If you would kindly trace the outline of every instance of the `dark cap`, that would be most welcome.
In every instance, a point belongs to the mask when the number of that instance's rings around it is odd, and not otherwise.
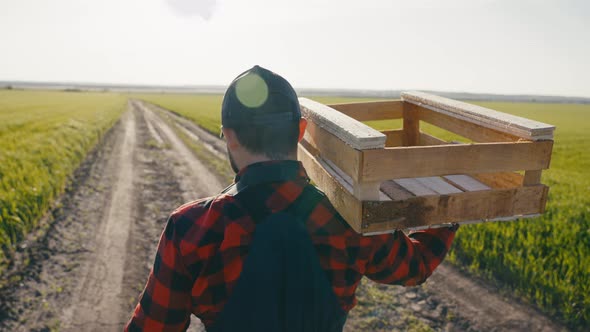
[[[225,94],[222,105],[222,125],[229,128],[247,125],[270,125],[298,121],[301,117],[300,107],[296,93],[292,86],[282,77],[266,69],[256,65],[238,76],[232,81]]]

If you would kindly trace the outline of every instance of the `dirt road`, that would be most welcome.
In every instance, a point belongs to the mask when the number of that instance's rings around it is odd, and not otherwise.
[[[214,194],[227,184],[220,179],[227,179],[228,174],[214,174],[210,165],[199,160],[178,136],[179,132],[205,146],[213,158],[224,158],[224,144],[193,124],[159,108],[132,101],[128,110],[76,173],[71,186],[44,222],[48,226],[21,244],[15,266],[3,277],[5,286],[0,291],[0,331],[120,331],[130,315],[151,267],[157,243],[168,214],[182,203]],[[528,307],[517,304],[514,299],[505,298],[494,288],[465,276],[448,265],[442,265],[423,287],[408,288],[380,285],[364,280],[358,291],[359,304],[350,314],[345,331],[436,330],[463,331],[485,330],[506,331],[518,330],[555,331],[564,329]],[[192,331],[203,331],[200,321],[193,317]]]

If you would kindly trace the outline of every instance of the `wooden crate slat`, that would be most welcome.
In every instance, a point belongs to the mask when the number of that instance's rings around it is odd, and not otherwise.
[[[414,105],[409,103],[404,103],[403,110],[403,128],[406,137],[405,141],[407,146],[415,146],[419,145],[420,133],[419,127],[420,119],[420,109]]]
[[[415,178],[406,178],[402,179],[396,179],[393,181],[402,187],[416,196],[420,196],[437,195],[437,192],[423,184]]]
[[[381,131],[386,137],[386,141],[385,146],[388,147],[392,147],[407,146],[406,138],[405,133],[403,130],[389,130],[385,131]]]
[[[542,172],[541,170],[527,170],[524,175],[523,184],[524,186],[539,184],[541,180]]]
[[[389,197],[393,200],[403,200],[414,197],[416,196],[392,180],[382,182],[380,187],[381,191],[385,193]]]
[[[402,118],[403,113],[402,108],[403,102],[400,100],[391,100],[389,101],[378,101],[354,103],[330,104],[328,106],[343,113],[344,114],[360,121],[382,120],[397,119]]]
[[[400,147],[371,150],[364,150],[362,159],[361,176],[361,181],[383,181],[394,178],[403,178],[472,173],[485,173],[532,169],[547,169],[549,165],[553,141],[529,142],[523,142],[465,144],[418,147]]]
[[[486,185],[472,177],[467,175],[449,175],[444,177],[445,179],[452,183],[460,188],[465,191],[472,191],[491,190],[492,188]]]
[[[304,117],[325,129],[352,147],[359,150],[368,149],[377,149],[385,147],[386,136],[378,131],[330,107],[306,98],[299,98],[302,113]]]
[[[442,145],[451,144],[448,142],[440,139],[423,132],[420,132],[420,136],[419,145],[421,146],[438,145]]]
[[[358,199],[354,189],[355,185],[358,186],[350,176],[343,171],[335,164],[328,159],[316,158],[320,164],[324,165],[325,163],[325,168],[329,168],[338,175],[338,179],[344,181],[346,189],[350,191]],[[392,199],[377,187],[373,188],[378,191],[377,193],[378,197],[372,197],[374,198],[378,198],[379,201],[387,201]]]
[[[423,177],[421,178],[417,178],[418,181],[425,186],[434,191],[438,194],[444,195],[464,192],[460,189],[447,182],[440,177]]]
[[[492,129],[482,127],[462,119],[449,117],[444,114],[425,108],[421,109],[420,118],[421,120],[429,123],[449,131],[477,142],[511,142],[519,140],[518,136],[506,134]]]
[[[385,231],[396,228],[401,229],[469,220],[483,220],[503,217],[516,219],[520,216],[542,213],[544,209],[544,202],[548,188],[542,185],[517,188],[467,192],[447,195],[436,195],[410,198],[404,201],[393,200],[388,202],[363,202],[363,232]],[[392,222],[398,224],[392,226]]]
[[[402,218],[392,221],[374,224],[368,224],[361,235],[366,236],[371,236],[390,233],[397,229],[402,229],[398,226],[404,222]],[[467,225],[494,222],[507,222],[519,219],[537,218],[543,214],[539,213],[536,213],[534,214],[505,217],[492,218],[483,220],[479,219],[473,220],[469,220],[458,222],[461,225]],[[418,231],[428,229],[447,227],[451,227],[452,223],[440,223],[436,224],[403,228],[404,231]]]
[[[489,173],[471,174],[471,176],[485,184],[490,187],[496,189],[502,189],[518,187],[522,186],[523,182],[523,176],[515,172],[498,172],[496,173]]]
[[[305,140],[317,150],[321,152],[322,157],[329,160],[335,164],[348,175],[358,180],[359,169],[361,162],[361,152],[346,144],[340,139],[312,121],[309,121],[305,135]]]
[[[332,204],[353,229],[360,233],[361,231],[362,209],[362,203],[354,197],[344,185],[345,181],[337,178],[337,174],[330,174],[302,144],[298,144],[298,160],[300,160],[305,168],[309,177],[313,180],[315,184],[319,186],[326,195]]]
[[[416,91],[402,93],[402,100],[406,102],[423,106],[445,114],[451,117],[461,119],[481,126],[526,139],[535,140],[549,140],[553,139],[554,126],[509,114],[504,113],[476,105]]]

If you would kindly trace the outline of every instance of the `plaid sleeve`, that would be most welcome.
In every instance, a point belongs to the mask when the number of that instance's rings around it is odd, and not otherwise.
[[[184,331],[190,323],[192,279],[184,264],[180,253],[179,244],[181,239],[178,233],[174,215],[169,218],[160,239],[153,267],[144,290],[140,296],[140,300],[134,311],[133,316],[126,326],[125,331]]]
[[[413,286],[423,283],[443,260],[451,246],[456,229],[444,227],[435,229],[430,229],[413,233],[409,237],[400,230],[392,234],[382,235],[373,240],[377,245],[367,267],[366,274],[370,279],[380,283]]]

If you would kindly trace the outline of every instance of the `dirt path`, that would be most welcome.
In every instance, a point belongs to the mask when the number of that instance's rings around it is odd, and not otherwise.
[[[188,121],[159,108],[132,101],[128,111],[106,135],[101,146],[91,153],[75,175],[72,185],[44,222],[49,226],[43,234],[22,243],[18,263],[5,276],[9,282],[0,291],[0,331],[120,331],[130,315],[151,268],[158,240],[169,213],[184,202],[212,195],[226,185],[199,160],[177,135],[178,130],[206,147],[215,158],[224,158],[224,143]],[[492,287],[462,274],[450,266],[442,265],[424,286],[411,288],[379,285],[364,279],[358,290],[358,305],[350,314],[345,331],[443,330],[452,331],[511,331],[515,330],[556,331],[563,329],[532,309],[502,295]],[[203,331],[202,325],[194,316],[191,331]],[[175,126],[162,120],[162,114],[173,121]]]
[[[126,245],[129,235],[129,231],[135,207],[133,184],[134,171],[133,154],[136,148],[136,124],[134,112],[127,112],[122,118],[123,135],[112,156],[108,171],[116,174],[111,190],[110,200],[96,233],[96,241],[94,254],[92,258],[84,264],[78,284],[70,305],[65,311],[61,319],[64,329],[89,330],[103,330],[112,325],[116,326],[120,320],[120,314],[111,308],[121,308],[120,295],[122,291],[123,279],[123,273],[125,269]]]

